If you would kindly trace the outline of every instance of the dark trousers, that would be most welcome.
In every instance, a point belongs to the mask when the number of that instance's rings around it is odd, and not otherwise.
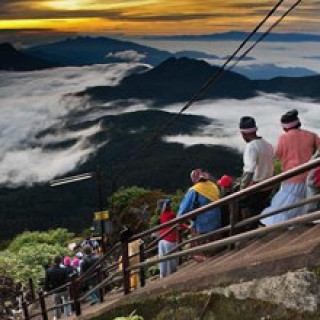
[[[272,189],[267,189],[269,190],[263,190],[252,194],[240,201],[240,214],[241,220],[243,220],[259,215],[262,211],[264,209],[269,206],[271,198]],[[248,229],[247,227],[246,230],[254,229],[258,227],[259,223],[259,220],[248,225]]]

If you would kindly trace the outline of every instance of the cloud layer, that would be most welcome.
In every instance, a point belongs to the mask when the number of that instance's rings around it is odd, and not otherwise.
[[[65,94],[81,91],[88,87],[102,85],[115,85],[131,70],[135,68],[136,64],[124,64],[97,65],[86,67],[77,67],[63,68],[34,72],[0,72],[0,184],[14,185],[29,184],[36,182],[44,182],[63,174],[73,169],[80,163],[86,160],[95,150],[96,146],[88,145],[87,138],[101,130],[98,124],[88,129],[70,132],[64,128],[65,121],[71,113],[90,107],[86,98],[76,98]],[[55,144],[73,139],[73,145],[67,149],[52,150],[45,148],[48,144]],[[38,135],[43,131],[53,127],[62,127],[56,135]]]
[[[119,59],[124,61],[131,62],[136,62],[140,61],[146,57],[146,54],[143,54],[138,52],[134,50],[124,50],[126,51],[121,51],[112,53],[108,53],[106,57],[111,57]]]
[[[283,113],[293,108],[298,109],[303,128],[316,132],[320,136],[320,125],[318,120],[320,112],[320,108],[317,102],[299,100],[291,100],[279,95],[262,95],[252,99],[237,101],[239,100],[225,100],[197,102],[186,112],[195,115],[203,115],[214,120],[214,124],[203,128],[202,134],[194,136],[169,136],[164,139],[169,142],[177,142],[182,143],[188,146],[195,144],[215,144],[228,146],[242,151],[244,147],[244,143],[239,133],[238,126],[240,117],[245,116],[253,116],[256,120],[259,130],[257,132],[275,146],[279,136],[282,132],[280,124],[280,118]],[[178,111],[182,106],[177,104],[166,108],[167,111],[174,112]],[[217,120],[219,125],[215,124]]]
[[[98,124],[71,132],[65,125],[65,121],[71,119],[76,123],[98,119],[105,115],[136,111],[148,108],[150,102],[133,100],[124,105],[113,102],[94,104],[86,98],[78,98],[67,94],[81,91],[88,87],[103,85],[116,85],[128,72],[132,72],[141,64],[132,63],[63,68],[33,72],[0,72],[0,183],[7,186],[28,185],[41,182],[46,182],[56,177],[66,174],[88,159],[100,146],[88,144],[88,138],[102,130]],[[196,135],[186,136],[168,136],[164,138],[168,142],[179,142],[187,146],[197,144],[224,145],[241,151],[245,145],[238,132],[238,123],[241,116],[250,115],[256,118],[260,134],[275,145],[281,131],[279,120],[281,115],[292,107],[299,110],[303,126],[320,134],[319,113],[319,105],[311,101],[290,100],[278,95],[262,95],[253,99],[240,101],[234,100],[227,100],[196,102],[186,113],[205,116],[214,120],[211,125],[203,127]],[[181,109],[181,104],[166,106],[165,111],[175,112]],[[56,145],[67,141],[72,141],[68,147],[53,149],[47,146]],[[50,128],[61,128],[56,132],[50,135]],[[47,134],[41,134],[46,130]]]

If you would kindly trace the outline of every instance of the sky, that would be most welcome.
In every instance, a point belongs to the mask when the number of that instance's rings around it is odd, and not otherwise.
[[[167,0],[0,0],[0,41],[7,41],[12,39],[16,42],[34,39],[53,39],[57,37],[79,34],[106,35],[113,36],[162,35],[187,34],[205,34],[235,30],[244,31],[250,31],[279,0],[262,0]],[[278,32],[296,32],[319,33],[318,23],[320,0],[301,1],[297,8],[282,22]],[[295,2],[291,0],[285,0],[279,11],[283,11]]]

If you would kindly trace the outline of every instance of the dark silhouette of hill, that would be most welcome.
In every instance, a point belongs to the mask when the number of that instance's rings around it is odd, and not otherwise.
[[[55,66],[47,61],[43,59],[34,57],[31,55],[21,52],[16,49],[9,43],[0,43],[0,70],[13,71],[28,71],[39,70],[49,68]]]
[[[220,57],[216,55],[212,54],[209,54],[205,52],[193,50],[183,50],[175,52],[174,56],[177,58],[184,58],[201,59],[220,59]]]
[[[317,75],[316,72],[306,68],[300,67],[280,67],[275,64],[255,64],[257,63],[245,66],[237,65],[233,70],[251,79],[260,80],[267,80],[272,79],[278,77],[303,77]]]
[[[298,98],[302,97],[309,98],[319,101],[320,99],[320,75],[315,76],[301,77],[296,78],[286,77],[278,77],[273,79],[267,80],[256,80],[257,90],[269,93],[283,93],[288,96],[292,98]]]
[[[122,80],[122,81],[117,87],[103,86],[90,88],[78,94],[81,95],[89,95],[93,100],[105,101],[127,99],[131,98],[152,100],[155,105],[165,105],[170,103],[183,102],[188,101],[210,77],[217,72],[218,67],[212,66],[203,61],[186,58],[170,58],[151,70],[143,73],[130,75]],[[256,96],[260,91],[270,93],[281,93],[290,97],[306,97],[316,99],[320,99],[320,76],[315,76],[292,78],[277,78],[269,80],[250,80],[243,76],[231,71],[226,71],[220,79],[200,99],[206,98],[217,99],[225,98],[244,99]]]
[[[34,46],[25,50],[25,52],[44,59],[67,66],[78,66],[116,62],[133,61],[137,59],[142,62],[154,65],[158,64],[173,55],[168,52],[159,50],[146,46],[127,41],[123,41],[104,37],[77,37],[75,38],[69,38],[65,40],[48,44]]]
[[[241,170],[241,156],[234,150],[221,146],[196,145],[187,147],[177,143],[167,143],[160,138],[133,163],[123,171],[119,171],[123,165],[144,140],[159,126],[169,119],[172,115],[166,112],[155,110],[148,110],[121,114],[117,116],[106,116],[96,120],[74,125],[72,117],[66,125],[71,130],[79,130],[93,125],[99,122],[102,127],[102,131],[92,137],[88,143],[98,146],[103,142],[107,143],[103,147],[99,148],[95,154],[69,175],[87,172],[95,171],[99,164],[106,174],[106,197],[111,191],[111,177],[116,173],[120,173],[117,187],[135,185],[147,188],[161,189],[167,192],[174,192],[178,189],[184,190],[190,186],[189,172],[198,166],[209,170],[216,178],[224,174],[238,175]],[[37,185],[33,187],[12,189],[0,188],[0,239],[9,238],[25,230],[44,230],[57,227],[66,227],[73,231],[78,232],[92,223],[93,212],[98,211],[98,200],[97,185],[95,180],[89,180],[50,189],[49,185]],[[166,135],[189,134],[198,134],[203,127],[213,123],[208,118],[183,114],[168,131]],[[53,134],[62,128],[57,127],[43,132],[42,136]],[[65,144],[46,146],[51,149],[66,148]],[[77,114],[72,115],[77,118]]]
[[[203,84],[210,77],[219,69],[203,61],[186,58],[175,59],[177,58],[170,58],[162,63],[158,66],[144,73],[131,75],[123,79],[121,83],[115,87],[99,87],[89,88],[78,95],[89,94],[93,99],[104,101],[109,100],[128,99],[132,98],[153,100],[155,104],[163,105],[169,103],[187,101]],[[244,99],[252,96],[254,91],[253,84],[250,80],[245,77],[235,73],[226,71],[224,75],[206,95],[207,98],[231,98]]]

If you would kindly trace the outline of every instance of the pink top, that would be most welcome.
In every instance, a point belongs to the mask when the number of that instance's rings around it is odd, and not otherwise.
[[[305,130],[297,129],[291,129],[280,136],[275,154],[277,158],[281,161],[282,167],[283,172],[287,171],[291,169],[309,161],[315,151],[320,145],[320,138],[314,133]],[[286,180],[286,182],[297,183],[301,182],[305,182],[308,174],[308,172],[304,173]]]

